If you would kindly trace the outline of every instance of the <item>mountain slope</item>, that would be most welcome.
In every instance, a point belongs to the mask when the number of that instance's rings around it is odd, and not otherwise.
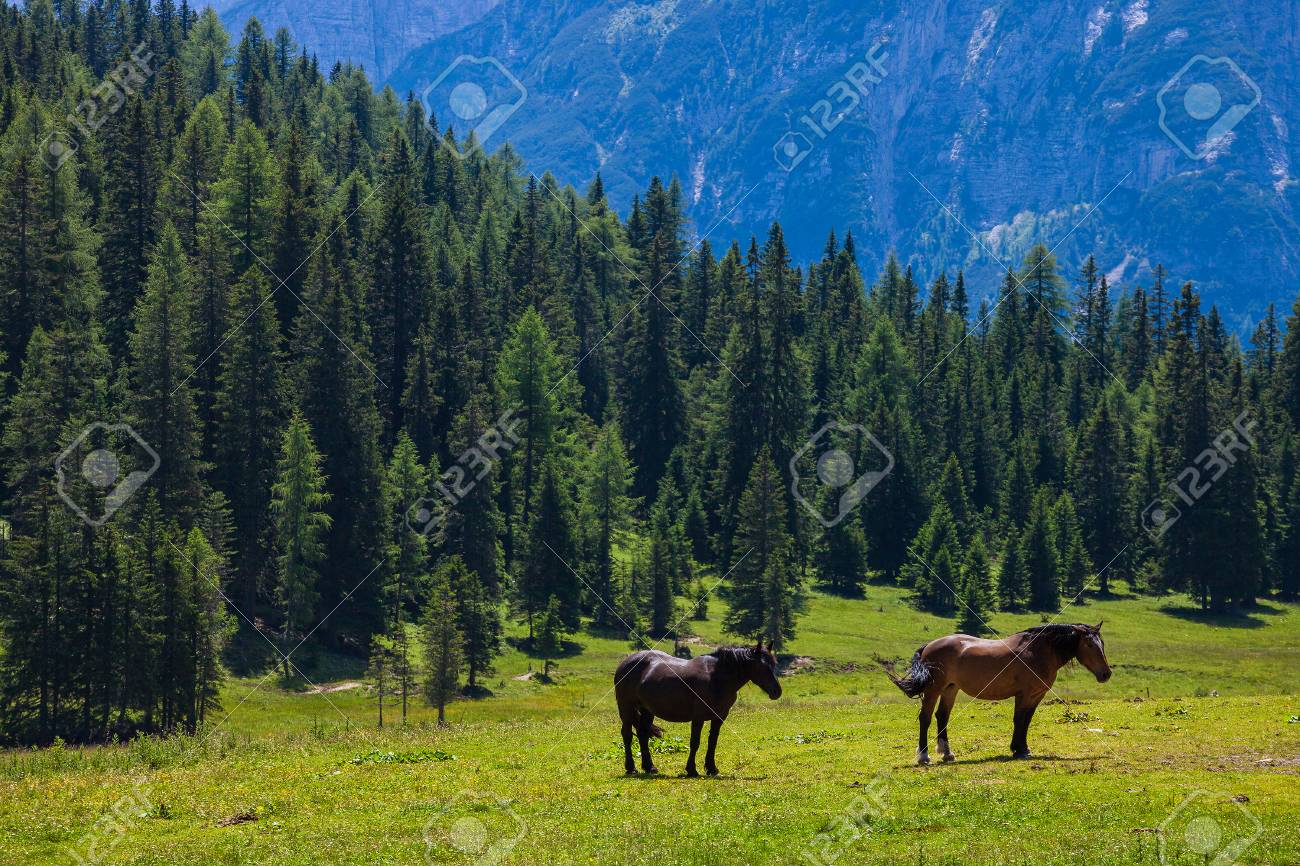
[[[1222,0],[1056,0],[1039,3],[956,0],[932,4],[806,0],[802,2],[506,0],[456,32],[444,34],[409,52],[387,79],[400,90],[421,91],[461,55],[493,56],[527,89],[527,99],[487,144],[509,139],[531,165],[581,186],[599,169],[615,202],[624,208],[652,174],[678,174],[699,232],[721,220],[720,237],[761,230],[769,219],[780,218],[797,257],[815,255],[830,228],[851,229],[869,269],[891,248],[925,276],[965,266],[978,292],[989,293],[1003,264],[1014,264],[1032,242],[1061,243],[1057,253],[1069,270],[1094,249],[1116,282],[1148,281],[1150,266],[1162,261],[1175,279],[1196,279],[1239,331],[1247,331],[1266,303],[1292,293],[1300,273],[1295,163],[1300,154],[1289,130],[1299,127],[1300,12],[1294,4],[1235,4]],[[1210,123],[1187,115],[1189,84],[1216,84],[1226,111],[1259,87],[1260,102],[1198,160],[1162,131],[1158,93],[1182,66],[1199,55],[1230,57],[1251,81],[1199,62],[1165,96],[1167,125],[1181,132],[1193,154]],[[884,79],[850,96],[845,78],[876,44]],[[787,173],[773,151],[789,132],[800,133],[794,155],[812,149]],[[440,121],[459,120],[434,103]]]
[[[327,69],[337,60],[349,60],[362,65],[381,82],[411,50],[440,36],[462,28],[476,21],[498,4],[499,0],[342,0],[326,4],[294,0],[215,0],[211,4],[228,28],[236,33],[250,17],[258,17],[269,33],[282,26],[288,27],[296,39],[318,55]]]

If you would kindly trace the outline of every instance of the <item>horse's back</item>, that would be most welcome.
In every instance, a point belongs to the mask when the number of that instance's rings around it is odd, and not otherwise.
[[[614,674],[615,687],[626,684],[636,684],[652,663],[661,659],[670,659],[674,657],[659,650],[649,649],[631,653],[619,663]]]

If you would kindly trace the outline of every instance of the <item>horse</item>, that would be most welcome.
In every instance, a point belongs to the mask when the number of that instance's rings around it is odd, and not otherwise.
[[[928,732],[932,711],[939,725],[937,740],[944,762],[955,760],[949,746],[947,723],[959,690],[979,699],[996,700],[1015,697],[1014,721],[1011,751],[1014,759],[1030,758],[1026,735],[1037,706],[1052,686],[1059,669],[1075,658],[1103,684],[1111,678],[1112,670],[1107,659],[1099,621],[1096,626],[1080,624],[1050,624],[1033,627],[999,640],[983,639],[964,634],[954,634],[925,643],[914,653],[905,676],[897,677],[888,666],[884,672],[908,698],[921,697],[917,764],[929,765]]]
[[[721,727],[734,703],[738,692],[746,683],[753,682],[775,701],[783,693],[776,674],[777,662],[770,643],[765,649],[761,636],[754,647],[721,647],[710,653],[686,661],[659,650],[643,650],[628,655],[615,670],[615,689],[624,746],[626,775],[636,775],[631,745],[634,728],[639,739],[642,771],[649,774],[657,773],[647,744],[651,736],[661,737],[664,732],[653,723],[656,717],[675,723],[691,722],[691,740],[685,775],[697,778],[696,755],[704,722],[711,721],[705,764],[707,775],[716,776],[715,749]]]

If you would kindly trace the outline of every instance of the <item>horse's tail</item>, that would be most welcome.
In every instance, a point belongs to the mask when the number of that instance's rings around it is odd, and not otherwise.
[[[891,681],[909,698],[915,698],[921,695],[933,681],[933,671],[931,666],[922,659],[922,654],[927,644],[920,647],[914,654],[910,662],[907,672],[901,677],[896,676],[892,668],[892,664],[882,663],[882,668]]]

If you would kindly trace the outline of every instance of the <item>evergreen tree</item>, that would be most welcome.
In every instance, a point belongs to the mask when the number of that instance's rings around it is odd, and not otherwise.
[[[727,631],[750,638],[764,636],[779,649],[794,636],[797,615],[803,610],[804,599],[791,553],[786,504],[781,480],[768,449],[764,447],[756,460],[748,484],[740,501],[736,545],[738,560],[731,571],[729,599],[731,604],[723,623]]]
[[[259,266],[253,265],[236,286],[231,300],[235,310],[250,311],[242,326],[231,334],[222,349],[221,375],[214,407],[221,433],[213,447],[217,468],[215,479],[231,505],[236,547],[237,592],[245,607],[253,603],[266,575],[269,529],[265,519],[275,476],[287,403],[281,370],[282,358],[280,333],[273,308],[261,303],[268,291],[268,280]]]
[[[135,327],[130,339],[132,362],[129,375],[132,394],[131,409],[137,433],[156,450],[160,462],[151,482],[165,514],[181,517],[195,513],[202,501],[200,449],[201,433],[189,378],[194,370],[191,280],[177,231],[168,223],[160,231],[158,244],[151,257],[147,280],[134,314]]]
[[[988,630],[987,621],[989,617],[993,590],[988,557],[983,541],[977,535],[968,548],[961,574],[960,587],[957,597],[957,631],[979,636]]]
[[[331,518],[324,510],[331,496],[325,491],[326,479],[321,471],[321,457],[312,440],[309,426],[301,414],[295,411],[284,434],[281,454],[277,468],[277,480],[272,488],[271,511],[274,517],[276,547],[278,551],[276,596],[283,618],[282,632],[287,650],[283,664],[285,677],[289,677],[289,643],[311,621],[319,595],[317,584],[319,567],[326,553],[324,537],[331,527]]]
[[[425,656],[425,673],[424,686],[426,701],[437,708],[439,725],[446,724],[445,707],[459,689],[460,669],[463,662],[463,638],[459,626],[456,601],[446,573],[441,571],[435,573],[430,588],[430,597],[423,616],[423,636]]]
[[[631,482],[631,470],[616,423],[610,421],[601,430],[592,446],[581,507],[582,524],[585,535],[586,557],[591,564],[592,591],[597,597],[591,607],[595,623],[606,626],[614,626],[608,605],[614,605],[616,600],[615,561],[614,552],[618,534],[630,526],[633,501],[628,495]]]
[[[525,556],[521,562],[517,586],[517,603],[530,627],[530,637],[534,631],[535,619],[545,611],[550,602],[556,603],[565,626],[572,629],[577,627],[580,613],[581,582],[575,571],[576,547],[572,520],[566,494],[561,489],[558,469],[553,461],[549,461],[543,469],[536,513],[530,525]]]
[[[1036,493],[1020,542],[1019,559],[1027,578],[1028,592],[1028,604],[1031,609],[1043,611],[1057,611],[1060,607],[1060,572],[1055,529],[1052,519],[1052,504],[1050,491],[1044,488]]]
[[[1078,599],[1087,588],[1093,572],[1093,565],[1085,548],[1078,515],[1072,496],[1067,492],[1061,494],[1054,507],[1052,516],[1056,537],[1055,543],[1059,559],[1061,587],[1070,599]]]

